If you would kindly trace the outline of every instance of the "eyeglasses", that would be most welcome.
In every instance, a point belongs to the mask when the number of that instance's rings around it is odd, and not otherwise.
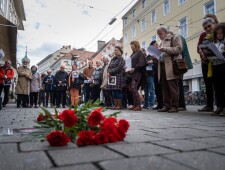
[[[205,27],[204,26],[204,30],[208,30],[206,29],[211,28],[211,24],[209,25]]]

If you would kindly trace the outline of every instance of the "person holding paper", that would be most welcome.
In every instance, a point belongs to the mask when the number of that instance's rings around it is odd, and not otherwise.
[[[87,100],[89,100],[91,96],[91,92],[90,83],[91,77],[93,74],[94,69],[93,65],[93,61],[88,61],[88,67],[83,70],[83,75],[85,80],[84,81],[84,89],[85,99],[85,103],[89,101]]]
[[[4,108],[8,102],[9,98],[9,90],[12,83],[12,80],[14,76],[14,71],[12,67],[11,66],[11,62],[12,61],[9,60],[5,61],[5,62],[4,66],[0,67],[0,98],[1,96],[2,91],[4,88],[4,99],[2,105]]]
[[[121,48],[122,47],[116,46],[114,52],[114,56],[111,61],[108,67],[108,75],[107,73],[108,79],[109,79],[113,77],[115,81],[115,83],[111,83],[108,81],[107,89],[111,90],[113,95],[114,102],[114,106],[113,108],[118,110],[122,109],[122,84],[123,72],[125,64],[125,62],[122,56],[123,52]]]

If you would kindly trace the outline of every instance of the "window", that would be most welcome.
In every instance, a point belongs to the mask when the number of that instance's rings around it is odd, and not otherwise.
[[[124,35],[124,43],[127,44],[128,42],[128,34],[126,32]]]
[[[208,13],[212,14],[215,14],[215,10],[214,1],[211,1],[205,4],[205,14],[210,14]]]
[[[154,40],[156,41],[156,35],[154,35],[151,37],[151,41],[155,41]]]
[[[185,0],[178,0],[178,4],[181,5],[185,3],[187,1]]]
[[[146,5],[146,0],[142,0],[142,9],[144,9]]]
[[[151,24],[154,24],[156,21],[156,15],[155,8],[151,13]]]
[[[0,0],[0,7],[3,12],[4,12],[5,0]]]
[[[136,11],[135,8],[132,12],[133,19],[136,15]]]
[[[163,7],[164,16],[168,15],[170,12],[170,5],[169,0],[164,0]]]
[[[128,18],[126,16],[124,19],[124,24],[127,25],[127,22]]]
[[[179,27],[180,35],[181,35],[185,38],[187,38],[187,17],[184,18],[179,21]]]
[[[146,42],[144,40],[142,43],[142,48],[145,49],[146,49]]]
[[[141,21],[141,30],[142,32],[146,30],[146,19],[144,17]]]
[[[132,38],[136,37],[136,27],[134,25],[132,28]]]

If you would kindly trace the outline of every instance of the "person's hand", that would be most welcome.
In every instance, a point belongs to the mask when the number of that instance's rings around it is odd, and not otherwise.
[[[200,49],[199,48],[199,53],[201,58],[203,61],[207,60],[207,59],[204,54],[202,50]]]
[[[158,49],[162,52],[166,52],[166,49],[164,48],[160,48]]]
[[[134,68],[130,68],[132,69],[128,72],[132,73],[136,70]]]
[[[59,81],[59,84],[62,84],[62,81]]]
[[[107,77],[111,77],[112,76],[108,73],[107,72]]]
[[[150,60],[146,63],[151,64],[153,63],[153,60]]]

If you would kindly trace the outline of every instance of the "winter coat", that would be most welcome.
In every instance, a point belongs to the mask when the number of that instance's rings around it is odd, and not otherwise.
[[[176,58],[181,59],[182,57],[181,52],[182,54],[182,42],[180,36],[176,35],[174,35],[168,34],[164,40],[163,40],[159,46],[161,48],[165,48],[166,50],[166,55],[164,61],[165,66],[166,78],[167,80],[171,80],[180,78],[180,76],[174,74],[173,71],[172,59],[171,56],[174,56],[174,60]],[[160,62],[158,62],[158,77],[160,78],[161,71],[160,70]],[[173,47],[171,47],[171,40],[173,36]]]
[[[58,91],[62,91],[67,90],[67,83],[68,77],[68,73],[64,71],[62,72],[63,71],[59,71],[55,74],[56,84],[56,90]],[[59,85],[59,81],[62,81],[62,85]]]
[[[94,80],[94,84],[96,84],[97,86],[97,84],[100,85],[101,85],[102,78],[101,75],[102,71],[102,67],[97,67],[99,68],[95,68],[93,72],[93,75],[92,76]]]
[[[15,92],[16,94],[20,94],[29,95],[30,93],[30,83],[32,79],[32,74],[30,69],[26,67],[22,66],[20,66],[20,68],[19,66],[17,70],[18,76],[18,80],[16,86]]]
[[[123,74],[125,63],[125,62],[122,56],[117,56],[113,58],[112,59],[108,67],[108,73],[112,76],[116,76],[116,85],[107,85],[107,89],[114,90],[122,90],[122,84]]]
[[[83,73],[79,73],[78,78],[73,78],[72,76],[72,72],[71,72],[68,77],[68,87],[69,89],[73,88],[80,89],[81,88],[81,84],[83,84],[84,78],[82,74]],[[79,72],[78,69],[77,71]]]
[[[39,92],[39,91],[41,87],[41,78],[39,74],[40,73],[34,73],[36,74],[32,74],[31,87],[30,92]]]
[[[44,87],[44,89],[46,92],[49,91],[54,91],[56,88],[56,80],[54,76],[52,74],[51,76],[47,75],[46,75],[43,80],[43,83],[42,83]],[[48,81],[48,80],[50,80],[49,84]]]
[[[180,36],[182,41],[182,55],[186,62],[188,69],[192,69],[193,67],[191,58],[189,52],[187,44],[185,38],[182,36]]]
[[[139,80],[144,74],[145,76],[145,72],[146,68],[145,70],[146,63],[146,59],[144,53],[142,51],[138,51],[134,53],[131,56],[132,68],[134,68],[135,69],[133,73],[131,73],[132,79],[136,79]]]
[[[107,65],[103,67],[102,74],[102,82],[101,87],[102,89],[106,89],[108,82],[107,72],[108,68],[109,65]]]
[[[14,76],[14,71],[12,67],[6,68],[3,66],[1,67],[0,68],[0,84],[3,84],[3,81],[6,74],[7,78],[8,79],[12,80]]]

